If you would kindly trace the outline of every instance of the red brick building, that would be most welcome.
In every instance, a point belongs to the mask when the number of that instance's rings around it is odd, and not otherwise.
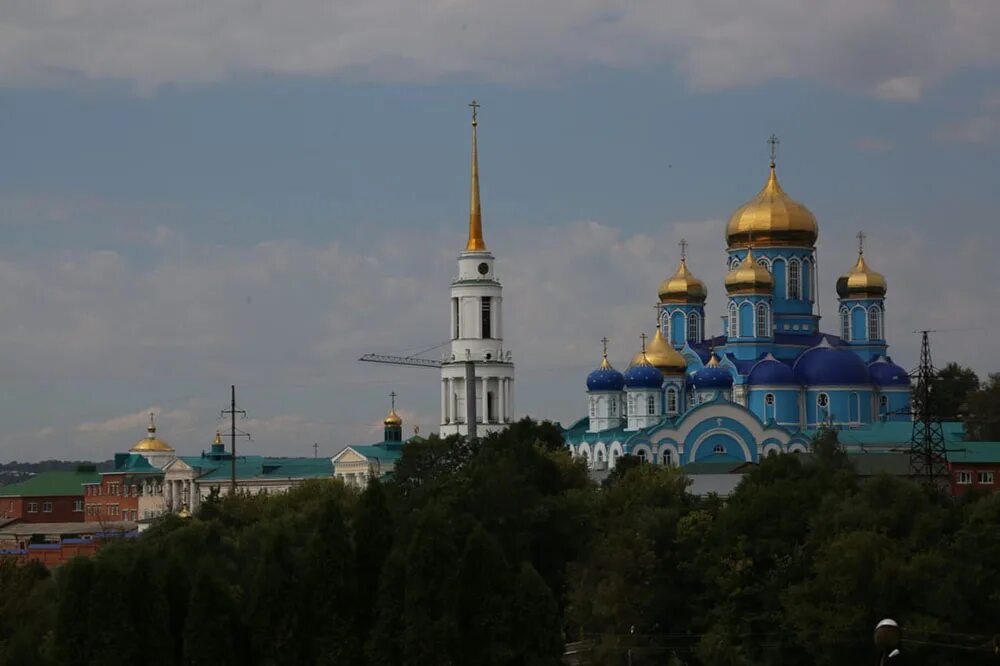
[[[0,520],[10,520],[26,523],[50,523],[83,522],[85,517],[84,484],[91,483],[100,478],[93,466],[81,466],[77,470],[44,472],[18,483],[0,487]]]
[[[954,449],[948,453],[951,489],[952,495],[959,497],[973,489],[994,493],[1000,491],[1000,442],[955,442],[948,445]]]

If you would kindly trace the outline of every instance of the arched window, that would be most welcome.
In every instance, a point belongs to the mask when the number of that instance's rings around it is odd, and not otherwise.
[[[592,417],[596,417],[596,400],[592,399],[590,402],[590,416]]]
[[[883,339],[881,328],[881,314],[878,307],[871,307],[868,313],[868,337],[872,340],[879,340]]]
[[[770,272],[771,268],[770,260],[766,257],[757,257],[757,264],[761,267]]]
[[[596,452],[596,459],[598,463],[603,463],[604,461],[604,452],[600,450]]]
[[[803,262],[802,288],[803,298],[811,302],[816,301],[814,293],[816,282],[816,270],[815,263],[808,260],[810,259],[804,259]]]
[[[590,466],[590,462],[589,457],[586,451],[581,452],[581,457],[586,466],[588,467]]]
[[[729,337],[734,338],[738,337],[738,311],[735,303],[731,303],[729,310],[729,332],[728,330]]]
[[[888,395],[880,395],[878,403],[879,403],[879,414],[880,418],[884,420],[888,415]]]
[[[829,420],[829,396],[825,393],[821,393],[817,395],[816,403],[817,405],[817,422],[824,422]]]
[[[638,450],[635,455],[638,459],[643,463],[647,462],[647,455],[645,450]]]
[[[738,256],[731,256],[729,264],[729,270],[733,270],[740,264],[741,260]]]
[[[692,312],[688,314],[687,327],[687,340],[694,342],[700,342],[700,318],[697,313]]]
[[[647,396],[647,415],[655,415],[655,397],[652,395]]]
[[[801,265],[798,259],[793,258],[789,260],[788,265],[787,294],[787,298],[792,299],[801,299]]]
[[[664,448],[661,453],[661,463],[664,465],[672,465],[672,451],[668,448]]]
[[[725,448],[724,446],[720,444],[716,444],[713,448],[713,453],[716,454],[720,454],[720,455],[725,453]]]
[[[851,393],[849,400],[849,421],[852,423],[860,423],[860,401],[858,393]]]
[[[765,420],[772,420],[776,419],[775,412],[775,394],[771,393],[767,393],[764,398],[765,410]]]
[[[670,341],[670,317],[668,311],[662,310],[660,317],[660,328],[662,336],[666,339]]]
[[[845,341],[850,341],[851,336],[850,335],[851,332],[849,310],[845,309],[840,310],[841,328],[841,338]]]
[[[637,414],[637,408],[635,402],[635,396],[628,396],[628,413],[633,414]]]
[[[617,416],[617,406],[618,400],[613,397],[609,400],[610,416]]]
[[[766,337],[769,335],[768,316],[768,309],[765,303],[758,303],[756,310],[756,337]]]
[[[667,411],[668,414],[676,414],[678,405],[678,398],[676,389],[671,387],[667,389],[666,395]]]

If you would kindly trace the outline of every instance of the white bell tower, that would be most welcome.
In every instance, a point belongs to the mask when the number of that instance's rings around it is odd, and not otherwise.
[[[511,352],[503,346],[502,287],[494,271],[494,257],[487,249],[483,236],[480,204],[477,147],[478,104],[474,99],[470,106],[472,110],[472,146],[469,233],[465,250],[458,256],[459,276],[452,281],[450,308],[450,349],[442,359],[440,436],[469,433],[469,417],[474,414],[476,435],[480,436],[503,429],[512,420],[514,401],[514,368]],[[471,376],[471,386],[466,383]]]

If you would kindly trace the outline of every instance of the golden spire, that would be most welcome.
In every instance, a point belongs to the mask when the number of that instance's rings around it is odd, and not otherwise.
[[[465,251],[486,251],[486,245],[483,238],[479,186],[477,139],[477,111],[480,105],[474,99],[469,105],[472,109],[472,146],[471,169],[470,207],[469,226],[469,235]]]
[[[720,361],[718,357],[715,353],[713,348],[711,353],[710,358],[705,367],[715,368],[720,366]]]
[[[601,340],[603,347],[603,356],[601,364],[599,369],[611,369],[612,366],[610,364],[607,357],[607,352],[609,340],[607,337],[603,337]]]
[[[155,417],[153,412],[149,413],[150,420],[149,424],[147,430],[151,438],[155,434],[156,430],[155,423]]]

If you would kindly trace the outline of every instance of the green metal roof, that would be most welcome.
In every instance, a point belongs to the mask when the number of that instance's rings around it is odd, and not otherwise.
[[[95,471],[53,471],[40,473],[22,482],[0,487],[0,497],[79,496],[83,496],[83,484],[100,482],[100,475]]]
[[[402,457],[402,446],[385,446],[384,443],[369,445],[351,445],[350,448],[360,454],[370,459],[375,459],[387,462],[394,462]]]
[[[236,460],[236,479],[303,478],[330,477],[333,473],[333,467],[329,458],[269,458],[261,456],[238,456]],[[198,482],[231,479],[232,469],[230,460],[210,463],[211,468],[199,477]],[[204,461],[199,458],[195,461],[186,463],[205,469]]]
[[[1000,463],[1000,442],[990,442],[982,441],[980,442],[962,442],[951,446],[952,450],[947,453],[949,463]]]
[[[892,445],[907,444],[911,441],[913,425],[910,421],[875,422],[856,428],[837,429],[838,441],[844,445]],[[943,422],[942,427],[946,442],[961,442],[964,438],[964,428],[962,422]],[[803,433],[811,439],[818,434],[820,430],[808,430]]]

